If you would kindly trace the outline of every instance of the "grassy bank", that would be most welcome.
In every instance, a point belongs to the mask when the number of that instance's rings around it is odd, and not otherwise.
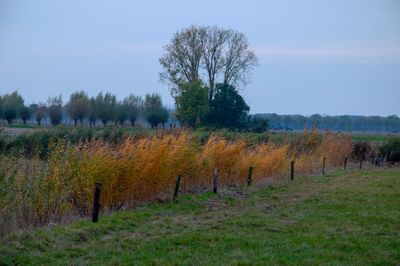
[[[285,184],[232,191],[225,191],[218,195],[208,193],[192,196],[181,196],[177,203],[154,204],[145,206],[132,211],[123,211],[107,216],[103,215],[98,225],[84,220],[69,225],[37,230],[12,236],[0,242],[0,264],[141,264],[167,264],[171,265],[186,264],[214,265],[225,264],[289,264],[394,265],[400,263],[400,169],[387,169],[346,173],[340,172],[323,177],[304,177]]]

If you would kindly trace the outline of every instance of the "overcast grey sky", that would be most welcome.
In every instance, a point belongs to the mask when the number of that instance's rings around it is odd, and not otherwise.
[[[174,32],[192,24],[213,25],[239,30],[248,36],[250,44],[260,59],[260,65],[254,72],[250,83],[241,91],[251,108],[251,113],[309,114],[318,113],[325,114],[400,115],[400,0],[278,0],[274,1],[258,0],[236,1],[218,0],[187,1],[183,0],[157,1],[151,0],[143,1],[57,0],[0,0],[0,94],[18,90],[25,98],[27,103],[45,101],[47,97],[62,94],[65,101],[73,91],[84,89],[92,96],[101,91],[113,91],[120,99],[131,93],[142,95],[149,92],[156,92],[161,94],[165,103],[172,106],[173,102],[166,85],[160,83],[158,74],[161,70],[158,60]]]

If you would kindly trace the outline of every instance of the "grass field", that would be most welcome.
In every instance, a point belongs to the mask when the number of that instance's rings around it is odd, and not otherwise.
[[[393,168],[385,170],[375,170],[347,173],[339,172],[323,177],[301,177],[292,182],[271,186],[263,186],[234,190],[226,190],[217,195],[208,193],[192,196],[181,196],[176,203],[153,204],[144,206],[132,211],[122,211],[108,216],[102,215],[98,224],[93,224],[89,221],[79,221],[69,225],[59,226],[14,235],[0,242],[0,264],[53,264],[87,264],[176,265],[181,264],[214,265],[226,264],[233,265],[254,264],[295,265],[299,264],[316,265],[324,264],[335,265],[399,265],[400,258],[400,169]]]
[[[376,134],[356,133],[352,135],[352,140],[355,141],[362,141],[373,142],[382,143],[391,139],[391,138],[398,137],[399,137],[399,134],[387,134],[381,133],[383,134]]]

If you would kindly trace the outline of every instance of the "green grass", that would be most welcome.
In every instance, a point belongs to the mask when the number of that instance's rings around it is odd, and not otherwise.
[[[8,127],[13,128],[33,128],[31,129],[36,128],[40,128],[42,127],[34,124],[10,124],[12,125],[8,125]]]
[[[238,191],[226,191],[218,195],[208,193],[192,196],[181,196],[176,203],[150,204],[132,211],[123,211],[107,216],[103,215],[96,225],[85,219],[68,225],[42,229],[11,236],[0,242],[0,264],[49,264],[56,265],[71,264],[76,265],[83,264],[178,265],[186,264],[205,265],[246,265],[250,264],[275,265],[400,265],[400,169],[393,168],[385,170],[374,170],[349,173],[337,172],[324,177],[301,177],[281,185],[246,188]]]
[[[354,141],[358,141],[375,142],[382,143],[387,141],[396,136],[398,137],[400,135],[396,134],[368,134],[356,133],[352,135],[352,140]]]

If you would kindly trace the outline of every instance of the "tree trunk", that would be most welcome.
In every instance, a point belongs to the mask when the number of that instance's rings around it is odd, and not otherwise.
[[[77,124],[77,119],[74,119],[74,125],[76,128]]]
[[[213,79],[212,81],[210,80],[209,86],[210,84],[209,93],[209,107],[211,107],[212,103],[212,101],[214,93],[214,83]]]

